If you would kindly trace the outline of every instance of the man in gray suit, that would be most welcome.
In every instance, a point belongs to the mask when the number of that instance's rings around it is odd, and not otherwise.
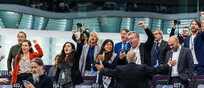
[[[162,30],[157,29],[153,31],[155,41],[154,42],[153,47],[151,51],[151,62],[152,66],[158,67],[157,66],[163,65],[165,64],[165,60],[166,54],[170,49],[169,45],[168,47],[168,42],[164,40],[163,39],[163,34]]]
[[[95,65],[94,67],[94,62],[100,50],[99,41],[99,37],[97,32],[92,32],[90,35],[89,40],[87,45],[86,43],[83,47],[81,55],[79,62],[79,69],[81,72],[82,76],[96,76],[96,71],[94,71]]]
[[[171,51],[168,51],[166,55],[166,63],[169,60],[176,60],[176,62],[177,62],[175,66],[172,66],[170,70],[169,71],[169,77],[168,82],[169,84],[180,83],[185,86],[185,88],[189,87],[188,86],[188,84],[191,79],[193,75],[193,57],[190,49],[183,47],[180,45],[178,37],[174,36],[171,36],[168,42],[169,45],[171,49]]]
[[[114,69],[105,68],[102,63],[101,61],[100,64],[101,65],[96,65],[97,69],[100,70],[101,74],[107,75],[108,76],[115,77],[116,79],[116,83],[114,87],[115,88],[151,88],[149,84],[148,85],[148,80],[149,80],[148,76],[150,76],[159,72],[166,71],[172,66],[173,66],[177,63],[175,61],[169,60],[168,62],[168,66],[167,64],[162,66],[156,67],[158,68],[152,67],[147,67],[147,65],[141,65],[134,62],[137,60],[136,55],[137,52],[135,52],[132,50],[130,50],[127,55],[127,58],[128,64],[124,65],[119,65]]]

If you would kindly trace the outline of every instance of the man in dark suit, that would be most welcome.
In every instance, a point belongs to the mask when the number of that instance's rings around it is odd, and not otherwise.
[[[201,27],[201,23],[199,21],[195,20],[193,20],[190,25],[190,27],[192,34],[189,36],[185,38],[184,43],[184,47],[186,47],[190,49],[192,53],[194,62],[194,67],[196,68],[194,68],[198,76],[199,75],[204,75],[204,53],[203,55],[204,49],[204,30],[203,32],[199,32],[199,31]]]
[[[156,66],[154,67],[162,65],[165,63],[165,58],[166,54],[170,49],[168,45],[168,42],[164,40],[163,39],[163,32],[161,30],[157,29],[153,31],[154,36],[155,40],[155,43],[154,41],[153,47],[151,51],[151,62],[152,66]]]
[[[188,87],[188,83],[191,79],[193,75],[193,57],[190,49],[186,48],[181,46],[178,38],[179,37],[173,36],[169,39],[168,43],[171,49],[171,51],[168,51],[166,55],[166,63],[169,60],[176,60],[176,62],[177,62],[175,66],[172,66],[170,70],[169,71],[169,78],[168,82],[169,84],[180,83],[184,85],[185,87],[186,88]]]
[[[138,22],[138,26],[142,27],[146,33],[148,38],[146,42],[144,43],[140,43],[140,38],[138,33],[132,31],[131,30],[128,34],[129,43],[131,44],[131,48],[125,52],[120,52],[120,59],[118,60],[118,64],[121,65],[127,64],[126,57],[125,59],[126,53],[130,50],[134,50],[132,51],[137,52],[136,55],[137,59],[135,63],[138,64],[145,64],[149,66],[151,66],[151,54],[150,56],[151,51],[154,41],[154,36],[152,32],[150,30],[145,24],[143,21],[139,21],[141,22]]]
[[[100,62],[100,65],[96,65],[97,69],[100,70],[101,73],[108,76],[115,77],[116,79],[116,83],[114,87],[115,88],[151,88],[149,84],[148,83],[148,76],[155,74],[159,72],[166,71],[177,62],[169,60],[168,65],[167,64],[162,66],[156,67],[158,68],[152,67],[148,67],[145,65],[141,65],[135,64],[136,60],[137,60],[136,56],[136,52],[132,50],[130,50],[127,55],[127,58],[128,64],[124,65],[118,65],[115,69],[111,69],[105,68],[102,64],[102,62]]]
[[[129,30],[127,29],[123,29],[121,32],[121,39],[122,41],[115,44],[115,48],[114,49],[115,53],[117,53],[117,56],[120,56],[120,50],[125,51],[131,47],[130,42],[129,44],[127,33],[128,35]]]

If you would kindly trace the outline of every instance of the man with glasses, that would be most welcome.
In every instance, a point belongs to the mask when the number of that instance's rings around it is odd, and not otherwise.
[[[183,42],[186,37],[190,35],[190,31],[189,27],[184,27],[182,31],[182,35],[181,35],[178,33],[177,37],[179,38],[180,44],[184,45],[183,44]],[[173,36],[175,31],[176,27],[177,24],[175,22],[171,30],[170,37]]]
[[[120,52],[120,59],[117,61],[122,63],[124,64],[127,64],[127,60],[125,58],[126,54],[129,50],[133,50],[136,54],[137,59],[135,63],[138,64],[145,64],[149,66],[151,66],[151,57],[150,55],[151,51],[154,41],[154,36],[152,32],[150,30],[145,24],[143,21],[139,21],[141,22],[138,22],[138,26],[143,28],[148,37],[146,42],[144,43],[140,43],[140,41],[139,34],[135,32],[131,31],[128,34],[129,44],[130,42],[131,48],[125,52]]]
[[[164,65],[166,54],[170,49],[169,45],[168,47],[168,42],[164,40],[163,39],[163,34],[162,30],[157,29],[153,31],[154,37],[155,39],[153,47],[151,51],[151,62],[152,66],[156,67],[159,66]]]

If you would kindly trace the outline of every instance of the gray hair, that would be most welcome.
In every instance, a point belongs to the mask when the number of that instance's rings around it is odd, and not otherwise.
[[[128,31],[128,36],[132,34],[136,36],[135,37],[139,38],[139,34],[137,32],[131,31],[129,33]]]
[[[162,36],[162,40],[163,38],[163,31],[159,29],[155,29],[153,32],[158,31]]]
[[[38,64],[40,66],[44,66],[44,64],[41,58],[33,58],[35,59],[31,60],[31,63],[34,62]]]
[[[128,63],[129,62],[135,62],[137,58],[136,57],[136,53],[132,50],[130,50],[127,54]]]
[[[157,31],[162,35],[163,35],[163,31],[159,29],[155,29],[153,32]]]

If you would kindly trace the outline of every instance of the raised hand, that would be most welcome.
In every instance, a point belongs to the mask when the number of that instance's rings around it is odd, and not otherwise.
[[[144,27],[142,28],[147,29],[147,27],[144,22],[145,21],[139,21],[138,24],[139,27]]]
[[[37,41],[38,40],[33,40],[34,44],[38,44]]]
[[[72,33],[75,34],[76,34],[77,31],[76,30],[72,30]]]

